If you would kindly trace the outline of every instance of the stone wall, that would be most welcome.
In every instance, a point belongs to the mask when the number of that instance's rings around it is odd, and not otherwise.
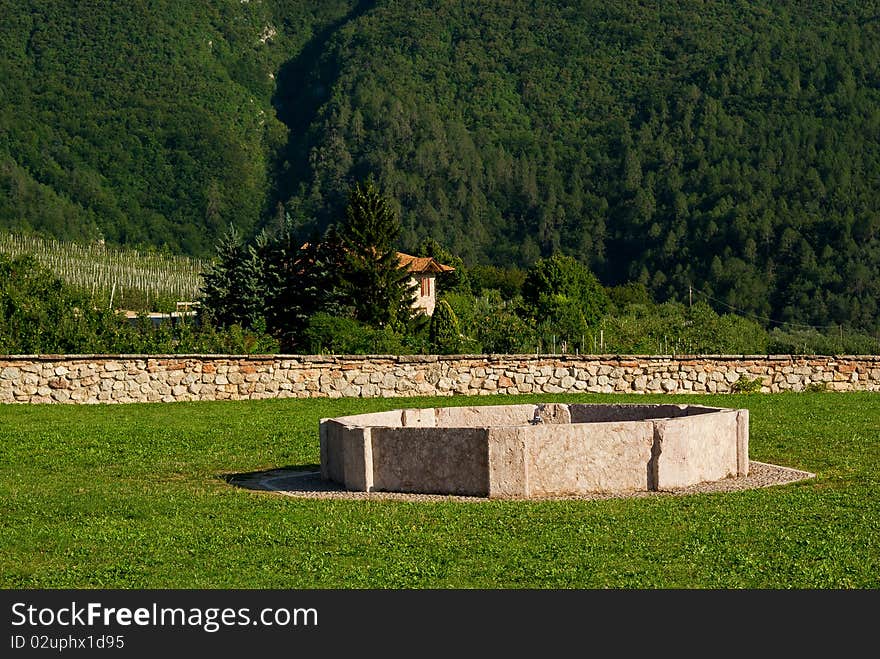
[[[880,391],[880,356],[601,356],[539,355],[373,356],[333,356],[273,355],[251,356],[209,355],[44,355],[0,357],[0,403],[114,403],[298,397],[393,397],[423,395],[480,395],[530,393],[729,393],[740,378],[761,379],[763,392],[795,391],[816,388],[838,391]]]

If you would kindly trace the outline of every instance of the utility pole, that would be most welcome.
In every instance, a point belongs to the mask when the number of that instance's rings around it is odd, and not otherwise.
[[[692,287],[693,286],[689,285],[689,307],[692,306]]]

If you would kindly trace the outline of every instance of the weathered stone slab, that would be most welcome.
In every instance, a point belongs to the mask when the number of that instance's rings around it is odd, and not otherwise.
[[[537,410],[533,414],[533,419],[535,415],[540,419],[542,423],[549,424],[571,424],[571,416],[570,405],[554,403],[549,403],[536,406]]]
[[[534,417],[536,405],[532,404],[524,405],[509,405],[437,408],[437,427],[457,427],[461,428],[476,427],[511,426],[528,424]]]
[[[518,427],[505,427],[503,428],[489,428],[488,433],[489,497],[496,498],[524,498],[530,496],[529,474],[527,469],[526,448],[526,433],[522,433]]]
[[[526,468],[528,476],[528,496],[574,495],[590,492],[609,492],[629,490],[648,490],[648,476],[654,436],[652,421],[633,422],[608,422],[537,426],[519,431],[525,436]]]
[[[483,496],[489,495],[488,439],[489,430],[482,428],[390,428],[378,427],[371,430],[372,467],[372,490],[419,493],[434,493]]]
[[[671,489],[708,481],[714,481],[738,474],[738,419],[737,410],[722,410],[714,413],[654,421],[656,451],[654,483],[657,489]]]
[[[321,455],[321,477],[344,485],[350,489],[360,489],[366,486],[366,469],[364,457],[364,428],[357,426],[351,426],[339,419],[321,419],[320,429]]]
[[[655,405],[647,404],[570,404],[571,423],[590,423],[628,421],[638,421],[656,418],[673,418],[687,414],[688,405],[666,404]],[[703,408],[709,410],[712,408]]]
[[[737,409],[737,476],[748,476],[749,472],[749,409]]]
[[[344,460],[343,458],[344,480],[346,489],[354,491],[364,491],[368,492],[373,490],[373,472],[371,435],[373,428],[354,428],[348,427],[342,435]]]
[[[405,427],[436,427],[437,423],[437,410],[434,408],[414,408],[412,409],[406,409],[402,410],[402,425]]]
[[[360,426],[377,426],[400,427],[403,425],[403,410],[388,411],[339,417],[335,417],[335,420],[344,424]]]

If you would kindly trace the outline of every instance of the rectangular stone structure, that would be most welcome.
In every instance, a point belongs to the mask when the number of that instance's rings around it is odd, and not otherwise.
[[[631,491],[668,490],[748,474],[748,410],[689,405],[621,405],[540,403],[534,404],[396,410],[320,420],[321,477],[341,483],[349,490],[484,496],[492,498],[531,498]]]

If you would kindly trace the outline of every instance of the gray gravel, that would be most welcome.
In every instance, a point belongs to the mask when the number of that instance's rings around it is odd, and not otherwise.
[[[477,502],[498,501],[485,497],[427,494],[415,494],[391,492],[352,492],[344,490],[338,484],[320,479],[320,471],[307,471],[291,469],[277,469],[232,476],[227,480],[233,485],[247,489],[272,492],[287,496],[320,499],[388,500],[414,502],[427,502],[450,501]],[[533,498],[528,500],[597,500],[619,498],[648,497],[705,493],[728,492],[787,484],[816,477],[813,473],[750,460],[749,475],[744,477],[733,477],[681,488],[654,492],[638,491],[611,493],[599,493],[538,499]]]

